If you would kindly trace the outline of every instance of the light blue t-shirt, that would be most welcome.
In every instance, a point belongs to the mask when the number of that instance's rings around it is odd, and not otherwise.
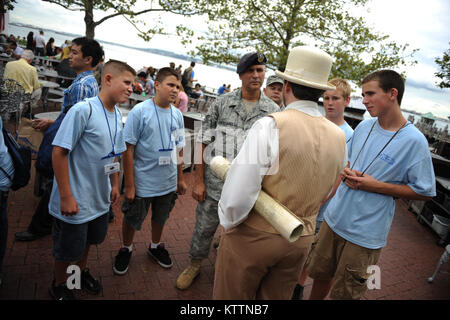
[[[134,166],[134,178],[136,195],[140,197],[153,197],[167,194],[176,190],[177,186],[177,150],[185,146],[184,122],[182,114],[176,107],[172,106],[168,109],[164,109],[159,107],[154,104],[153,100],[147,100],[134,106],[128,115],[124,130],[124,141],[135,146],[133,162]],[[170,164],[160,164],[160,157],[170,157]],[[170,147],[173,151],[158,151],[161,149],[169,149]]]
[[[0,116],[0,166],[12,179],[14,176],[14,166],[11,157],[5,144],[2,132],[2,126],[3,128],[2,119]],[[8,191],[11,185],[12,185],[12,181],[6,176],[2,170],[0,170],[0,191]]]
[[[343,122],[345,123],[338,127],[345,132],[346,141],[347,145],[350,141],[353,135],[354,131],[347,122]]]
[[[324,219],[334,232],[348,241],[363,247],[371,249],[377,249],[385,246],[393,218],[395,207],[395,200],[390,196],[348,188],[342,181],[334,197],[332,198],[324,215]],[[430,153],[426,139],[420,131],[408,121],[407,125],[401,129],[395,137],[373,163],[365,173],[380,181],[393,184],[407,185],[418,194],[432,197],[436,195],[435,177]],[[351,168],[364,143],[373,124],[375,124],[365,146],[355,164],[353,169],[363,172],[370,163],[395,133],[382,129],[376,118],[363,121],[358,125],[350,142],[348,150],[350,165]]]
[[[99,97],[92,97],[79,102],[70,109],[62,122],[53,142],[53,146],[58,146],[69,150],[68,159],[70,188],[73,196],[78,205],[79,213],[73,216],[63,216],[60,211],[60,194],[55,177],[49,204],[49,211],[52,216],[71,224],[80,224],[93,220],[109,211],[111,186],[109,175],[105,174],[105,165],[113,163],[116,157],[102,158],[109,155],[113,151],[112,141],[114,141],[114,153],[118,154],[125,151],[126,147],[123,136],[122,114],[116,106],[114,112],[109,112],[106,108],[104,109]],[[90,110],[89,102],[92,107],[92,112],[89,118]]]
[[[345,123],[338,127],[343,130],[345,134],[346,139],[346,143],[348,144],[350,142],[353,135],[354,130],[349,126],[347,122],[343,122]],[[319,222],[323,221],[323,215],[326,210],[331,199],[330,200],[323,204],[320,209],[318,215],[316,219],[317,222]],[[347,150],[349,149],[349,147],[347,144]]]

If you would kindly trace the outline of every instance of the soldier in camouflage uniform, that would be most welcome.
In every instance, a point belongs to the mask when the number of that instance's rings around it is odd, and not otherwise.
[[[264,81],[265,73],[265,64],[267,60],[263,54],[254,52],[244,55],[237,66],[237,72],[242,82],[242,88],[221,96],[211,105],[203,122],[201,131],[196,141],[202,144],[202,163],[196,165],[195,183],[192,195],[199,202],[196,211],[196,222],[191,243],[190,253],[191,263],[179,276],[176,283],[178,289],[187,289],[199,273],[202,261],[208,256],[212,240],[219,224],[218,209],[218,202],[220,198],[223,183],[212,171],[208,164],[214,156],[221,155],[231,162],[237,155],[249,129],[257,120],[274,112],[279,111],[279,107],[270,99],[261,92],[261,87]]]

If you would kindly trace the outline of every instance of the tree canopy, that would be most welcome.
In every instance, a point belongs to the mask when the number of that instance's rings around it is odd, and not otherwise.
[[[435,60],[436,64],[438,64],[440,70],[434,74],[443,81],[437,84],[440,88],[450,88],[450,47],[445,53],[444,51],[442,58],[436,58]]]
[[[9,10],[13,10],[14,6],[13,3],[16,3],[16,0],[1,0],[0,5],[0,13],[5,13]]]
[[[332,77],[341,77],[359,84],[365,75],[375,70],[383,68],[395,68],[399,66],[418,63],[411,59],[416,50],[409,50],[408,44],[398,44],[384,35],[371,30],[362,17],[352,16],[349,12],[349,6],[364,6],[369,0],[212,0],[208,1],[192,0],[188,2],[191,10],[200,11],[208,15],[210,21],[208,34],[195,37],[190,29],[179,28],[184,44],[197,43],[195,48],[190,54],[194,56],[200,56],[204,62],[229,63],[236,63],[242,54],[251,50],[260,50],[268,57],[268,68],[284,70],[289,51],[293,47],[301,45],[314,45],[323,49],[333,57]],[[165,0],[167,6],[181,4],[184,0]]]
[[[68,10],[85,12],[84,20],[86,27],[86,37],[93,39],[95,36],[95,28],[105,21],[118,16],[124,16],[137,30],[139,35],[146,40],[150,40],[153,35],[158,33],[162,33],[163,29],[159,23],[155,23],[147,30],[141,30],[138,26],[139,23],[145,26],[146,22],[136,20],[136,17],[149,12],[169,12],[186,15],[195,14],[185,9],[185,6],[173,5],[169,7],[164,6],[164,1],[144,0],[145,4],[139,10],[137,7],[137,0],[41,0],[43,1],[56,4]],[[94,10],[99,10],[109,13],[100,19],[94,21]]]

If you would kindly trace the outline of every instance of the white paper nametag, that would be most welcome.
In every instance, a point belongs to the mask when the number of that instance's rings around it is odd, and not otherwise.
[[[160,156],[159,159],[159,165],[161,166],[165,165],[169,165],[170,163],[170,156]]]
[[[118,162],[112,162],[114,163],[110,164],[104,166],[105,174],[106,175],[110,175],[112,174],[120,171],[120,163]]]

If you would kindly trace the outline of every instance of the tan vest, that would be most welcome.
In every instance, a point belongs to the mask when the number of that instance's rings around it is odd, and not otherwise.
[[[279,135],[279,170],[273,175],[266,175],[261,183],[264,191],[304,221],[305,227],[302,236],[306,236],[314,234],[316,219],[321,203],[328,195],[343,169],[345,153],[345,134],[340,128],[323,117],[314,117],[302,112],[293,109],[289,109],[282,112],[275,113],[270,115],[275,119]],[[278,233],[268,222],[252,209],[244,223],[255,229],[271,233]]]

